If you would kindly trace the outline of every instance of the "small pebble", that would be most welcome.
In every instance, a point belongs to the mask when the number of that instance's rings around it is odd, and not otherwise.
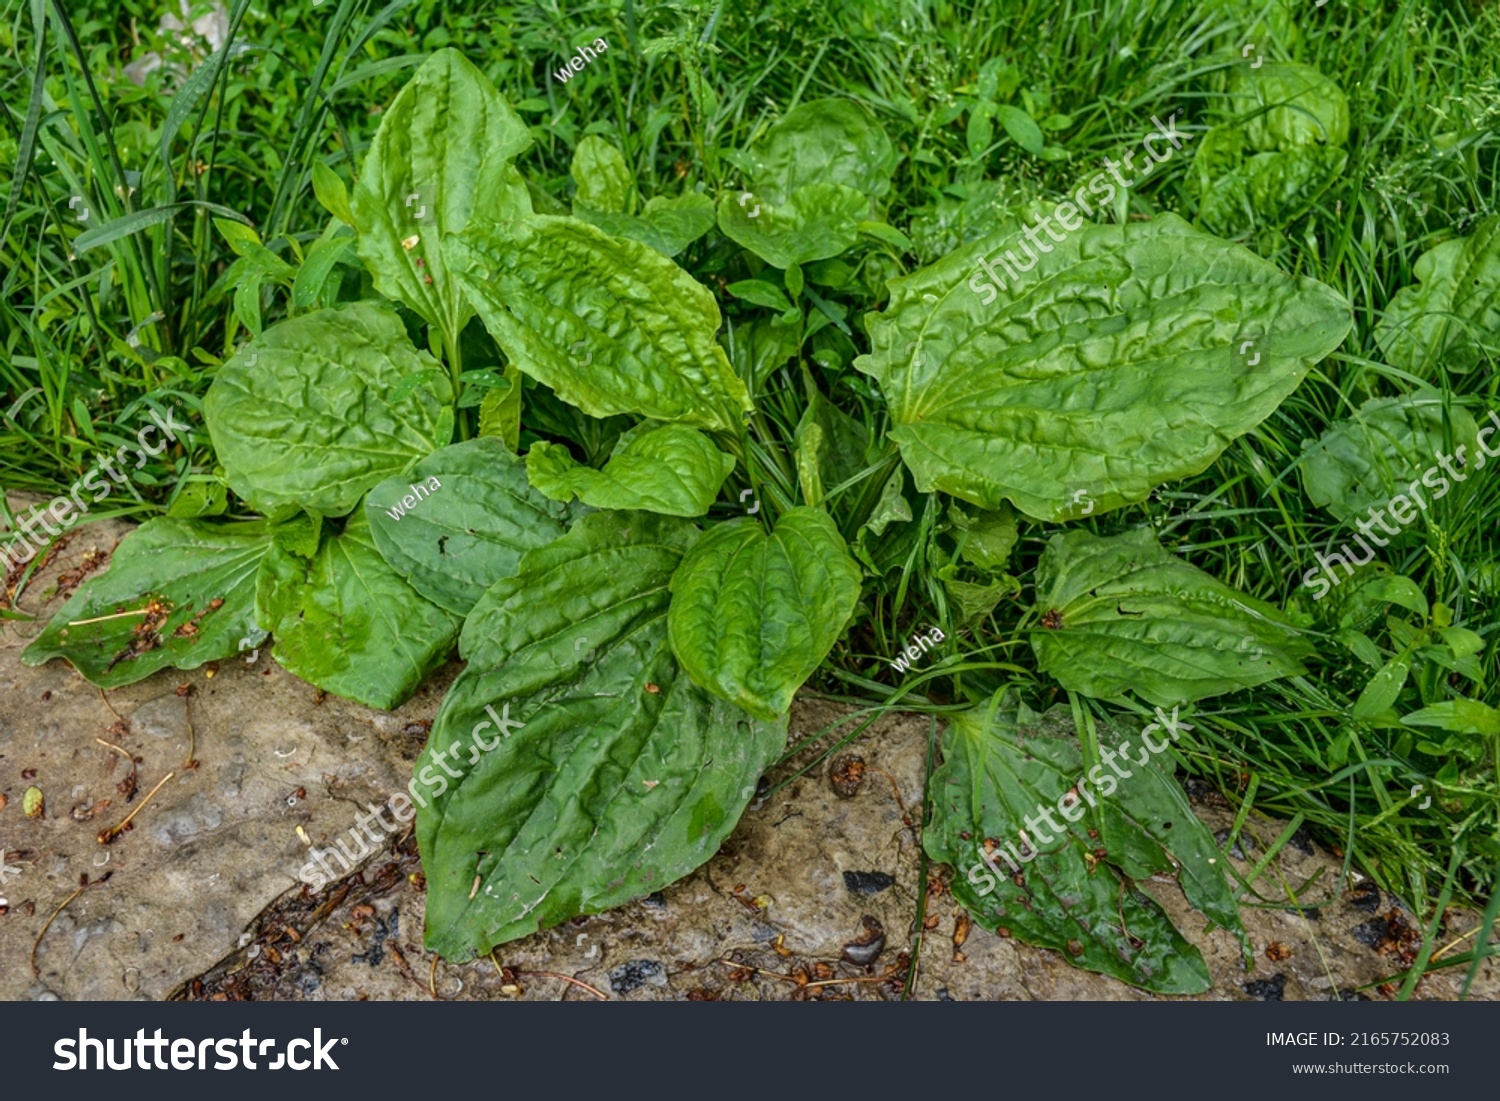
[[[1284,988],[1287,980],[1285,974],[1278,973],[1268,980],[1258,980],[1242,984],[1242,988],[1246,994],[1255,999],[1263,1001],[1283,1001]]]
[[[664,969],[660,962],[647,959],[630,960],[609,972],[609,980],[613,992],[619,995],[628,994],[646,984],[663,987],[668,985]]]
[[[895,882],[895,878],[888,873],[877,872],[844,871],[843,876],[844,885],[850,893],[858,895],[872,895],[890,888]]]

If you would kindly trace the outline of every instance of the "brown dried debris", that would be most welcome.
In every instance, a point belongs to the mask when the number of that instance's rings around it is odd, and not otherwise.
[[[863,757],[851,752],[842,754],[832,761],[829,773],[830,783],[835,794],[841,798],[851,798],[857,794],[864,780],[866,767]]]

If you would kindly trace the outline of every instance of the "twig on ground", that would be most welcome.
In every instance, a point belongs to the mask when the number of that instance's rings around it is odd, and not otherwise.
[[[108,699],[107,694],[102,687],[99,690],[102,701],[120,723],[126,723],[126,721],[112,705]]]
[[[146,615],[150,612],[149,608],[124,612],[77,621],[70,621],[68,626],[72,627],[134,616]]]
[[[189,733],[189,743],[186,759],[182,767],[186,770],[192,770],[196,768],[198,762],[194,759],[195,739],[195,732],[190,713],[190,695],[184,695],[185,718]]]
[[[131,819],[148,804],[166,782],[173,778],[176,772],[169,772],[152,790],[139,805],[116,826],[100,831],[97,840],[102,846],[110,843],[129,826]]]
[[[40,978],[40,974],[36,959],[37,952],[40,944],[46,933],[55,920],[67,906],[91,886],[95,886],[106,882],[113,874],[112,869],[91,884],[86,873],[82,878],[79,887],[60,904],[48,919],[39,932],[33,943],[30,955],[30,965],[35,977]]]
[[[594,995],[604,1001],[610,1001],[609,996],[592,986],[576,978],[560,973],[543,970],[518,970],[514,973],[523,976],[538,976],[555,978],[578,987]]]

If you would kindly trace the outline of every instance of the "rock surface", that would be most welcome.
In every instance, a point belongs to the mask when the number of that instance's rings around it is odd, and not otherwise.
[[[917,832],[930,727],[925,716],[893,715],[876,722],[847,748],[864,760],[817,758],[857,726],[850,708],[801,699],[792,710],[791,744],[811,743],[776,770],[727,843],[705,867],[655,896],[502,946],[492,958],[452,966],[421,949],[425,883],[410,833],[389,835],[348,873],[314,894],[296,879],[310,843],[324,849],[352,828],[366,806],[404,788],[456,665],[437,675],[404,707],[386,714],[327,696],[277,667],[266,652],[101,693],[59,660],[34,670],[20,664],[19,651],[36,626],[9,624],[0,651],[0,835],[9,872],[0,889],[0,999],[252,998],[257,999],[597,998],[614,1000],[848,998],[953,1000],[1148,1000],[1153,996],[970,924],[945,888],[946,868],[923,865]],[[1364,883],[1339,891],[1341,860],[1301,837],[1285,847],[1255,885],[1264,901],[1242,907],[1256,953],[1253,970],[1244,971],[1234,939],[1191,910],[1170,878],[1144,884],[1206,957],[1215,981],[1205,1000],[1389,998],[1382,980],[1404,969],[1420,939],[1419,922],[1404,904]],[[51,615],[62,596],[41,600],[90,548],[108,553],[127,526],[102,522],[76,531],[21,601],[22,611]],[[1478,916],[1450,908],[1439,941],[1449,955],[1468,950]],[[1230,853],[1235,868],[1246,875],[1283,824],[1251,817],[1249,853]],[[1225,799],[1193,786],[1194,807],[1213,831],[1228,831],[1235,817]],[[1418,998],[1456,998],[1466,967],[1431,972],[1416,989]],[[1470,997],[1491,1000],[1500,988],[1500,968],[1490,959],[1477,977]],[[46,796],[45,817],[25,817],[22,797],[34,785]],[[134,812],[131,828],[106,847],[97,835]],[[1293,906],[1287,884],[1306,884]]]

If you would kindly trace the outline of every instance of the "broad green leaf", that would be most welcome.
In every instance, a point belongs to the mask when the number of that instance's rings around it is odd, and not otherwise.
[[[861,575],[831,519],[819,509],[798,507],[783,514],[769,537],[755,519],[743,518],[714,526],[693,547],[672,579],[673,597],[668,617],[670,642],[683,668],[694,681],[716,695],[768,721],[788,712],[795,690],[816,670],[842,633],[858,601]]]
[[[1458,674],[1472,681],[1481,686],[1486,679],[1485,670],[1476,656],[1457,658],[1445,647],[1427,646],[1419,649],[1416,656],[1426,660],[1432,666]],[[1425,689],[1430,682],[1428,678],[1438,678],[1440,674],[1430,667],[1418,670],[1417,683],[1420,689]]]
[[[1460,659],[1481,653],[1486,646],[1483,637],[1469,629],[1457,627],[1445,627],[1438,632],[1449,647],[1453,657]]]
[[[967,580],[962,576],[963,572],[955,562],[933,568],[933,574],[941,583],[948,600],[952,603],[954,623],[960,630],[972,626],[991,613],[1001,600],[1019,594],[1021,586],[1017,579],[1007,574],[990,574],[982,581]]]
[[[1378,669],[1383,663],[1381,652],[1374,642],[1367,636],[1352,630],[1340,630],[1335,636],[1339,642],[1346,646],[1355,657],[1372,669]]]
[[[965,137],[967,150],[971,159],[979,159],[989,147],[993,139],[994,129],[993,120],[995,112],[995,105],[985,101],[977,101],[971,106],[968,117]]]
[[[1177,717],[1175,707],[1170,714],[1157,709],[1153,722],[1142,730],[1132,723],[1119,732],[1108,722],[1110,742],[1120,732],[1134,735],[1118,746],[1119,762],[1127,772],[1114,797],[1101,802],[1100,827],[1104,850],[1125,875],[1136,880],[1163,873],[1176,875],[1186,899],[1214,923],[1234,934],[1239,942],[1246,967],[1252,962],[1252,944],[1241,920],[1235,887],[1223,862],[1222,849],[1203,822],[1194,813],[1168,759],[1159,760],[1157,746],[1180,739],[1182,730],[1191,731],[1193,726]],[[1065,722],[1069,716],[1059,707],[1053,712]],[[1107,766],[1096,760],[1101,777]]]
[[[974,241],[927,268],[890,282],[891,301],[881,315],[867,315],[872,349],[854,365],[877,380],[891,409],[894,438],[922,493],[939,490],[991,509],[1007,499],[1026,515],[1051,521],[1076,516],[1081,493],[1101,512],[1144,500],[1154,487],[1204,471],[1232,440],[1260,423],[1299,385],[1310,366],[1338,347],[1351,327],[1350,307],[1336,292],[1314,280],[1289,278],[1248,251],[1195,230],[1172,214],[1121,226],[1086,224],[1054,246],[1036,233],[1040,247],[1018,284],[1002,266],[1029,251],[1019,232]],[[991,266],[1003,290],[986,283],[981,257]]]
[[[803,103],[778,121],[748,152],[748,172],[754,191],[772,206],[783,206],[798,189],[811,185],[841,184],[874,198],[887,193],[898,157],[882,127],[860,106],[849,100],[827,98]]]
[[[1191,166],[1199,186],[1199,221],[1210,230],[1228,236],[1243,236],[1258,228],[1267,233],[1277,231],[1305,213],[1343,174],[1349,157],[1343,148],[1349,129],[1348,103],[1340,90],[1314,70],[1296,63],[1272,63],[1258,68],[1238,66],[1231,78],[1229,107],[1236,117],[1235,123],[1216,126],[1203,136]]]
[[[524,462],[496,438],[484,437],[440,449],[422,460],[408,473],[390,478],[372,489],[364,505],[374,542],[387,564],[429,601],[458,615],[467,615],[489,586],[516,573],[522,553],[559,539],[580,510],[550,500],[528,483]]]
[[[581,206],[574,215],[613,236],[639,241],[667,257],[675,256],[714,227],[715,211],[713,201],[707,196],[693,191],[674,197],[656,196],[649,200],[641,214],[603,213]]]
[[[955,502],[946,508],[946,523],[939,522],[939,530],[958,545],[952,555],[947,551],[945,542],[928,540],[926,554],[930,573],[940,581],[953,611],[954,625],[960,629],[972,626],[991,613],[1001,600],[1019,595],[1020,582],[1004,570],[1019,535],[1014,513],[1007,505],[996,511],[975,509],[967,510]]]
[[[1212,127],[1198,138],[1190,168],[1198,182],[1201,192],[1207,193],[1215,181],[1239,169],[1248,155],[1253,151],[1249,149],[1242,126],[1225,124]]]
[[[1159,706],[1206,698],[1306,672],[1300,660],[1312,652],[1279,609],[1239,592],[1163,550],[1149,530],[1137,530],[1107,539],[1076,529],[1051,538],[1037,569],[1037,607],[1043,622],[1030,636],[1039,665],[1068,689],[1101,698],[1122,698],[1128,690]]]
[[[921,525],[911,523],[913,514],[905,493],[906,470],[898,464],[885,482],[873,509],[857,530],[852,550],[856,558],[877,578],[894,569],[903,568],[916,561],[918,543],[927,535]],[[927,497],[929,509],[936,503],[936,497]]]
[[[466,298],[452,280],[438,242],[446,235],[463,232],[475,217],[494,222],[526,216],[532,211],[525,185],[510,162],[532,143],[528,129],[486,77],[458,51],[444,48],[428,58],[385,111],[352,195],[352,210],[359,235],[359,252],[381,294],[405,303],[454,344],[472,311]]]
[[[753,404],[714,337],[721,319],[714,296],[668,258],[637,242],[617,239],[573,218],[535,216],[502,228],[446,239],[451,261],[489,332],[521,370],[552,388],[559,397],[597,418],[624,413],[734,433]]]
[[[522,373],[516,363],[508,363],[501,373],[489,370],[463,372],[461,378],[466,388],[458,403],[458,409],[479,405],[479,435],[498,438],[514,454],[519,448],[521,415],[524,402],[524,385]]]
[[[242,274],[231,265],[229,281],[235,285],[233,301],[233,312],[235,317],[253,337],[259,337],[264,329],[261,310],[261,296],[263,277],[255,274]],[[244,261],[235,261],[236,266]]]
[[[245,242],[240,245],[240,261],[234,265],[235,269],[248,275],[290,286],[294,281],[297,269],[267,248],[257,242]]]
[[[312,181],[315,197],[328,213],[351,227],[356,224],[352,211],[348,191],[342,179],[327,165],[320,160],[315,160],[312,169]]]
[[[1025,111],[1015,106],[1002,104],[994,107],[994,114],[1004,128],[1011,139],[1032,155],[1041,155],[1045,142],[1040,126]]]
[[[963,535],[961,556],[979,570],[997,573],[1002,572],[1008,564],[1011,551],[1020,537],[1014,512],[1009,506],[1003,506],[997,511],[977,510],[973,516],[956,504],[949,507],[948,514],[954,525]]]
[[[1350,119],[1347,99],[1339,87],[1315,69],[1293,62],[1269,62],[1256,69],[1247,65],[1236,66],[1231,77],[1230,109],[1246,119],[1244,129],[1248,140],[1256,150],[1269,152],[1319,144],[1342,146],[1348,139]]]
[[[1411,662],[1404,656],[1398,656],[1385,664],[1374,674],[1361,692],[1352,710],[1352,715],[1356,720],[1369,721],[1381,716],[1394,704],[1407,680]]]
[[[846,483],[863,475],[867,469],[866,455],[869,445],[869,428],[822,396],[815,383],[809,379],[803,384],[807,395],[803,413],[795,432],[795,440],[800,449],[814,428],[818,429],[821,439],[814,447],[809,447],[808,461],[816,454],[815,472],[819,483],[826,491],[833,492]],[[863,487],[857,484],[840,492],[831,506],[831,513],[843,529],[846,522],[855,519],[854,511]]]
[[[220,218],[214,218],[213,223],[236,256],[245,256],[252,247],[264,248],[260,235],[253,227],[242,222]],[[273,261],[280,263],[274,255],[270,254]]]
[[[460,619],[424,599],[385,562],[372,539],[363,508],[355,512],[339,535],[326,538],[311,562],[274,546],[263,560],[257,582],[255,609],[259,624],[274,635],[273,656],[282,667],[319,688],[373,708],[391,710],[405,701],[451,650],[460,628]]]
[[[1488,357],[1500,356],[1500,218],[1488,218],[1469,237],[1446,242],[1421,255],[1413,269],[1417,282],[1394,294],[1373,334],[1388,363],[1396,367],[1432,379],[1439,364],[1451,372],[1468,372]]]
[[[409,398],[420,388],[430,389],[442,402],[452,401],[452,390],[451,381],[447,372],[437,367],[432,367],[419,370],[402,378],[390,392],[388,400],[391,405],[398,406]]]
[[[1424,592],[1409,578],[1397,575],[1379,576],[1366,586],[1365,596],[1376,601],[1394,604],[1412,611],[1426,619],[1430,610]]]
[[[745,301],[784,313],[794,308],[783,292],[776,284],[762,280],[751,279],[728,284],[725,288],[726,292],[738,299]]]
[[[488,390],[482,397],[479,404],[479,436],[499,439],[512,454],[519,448],[519,423],[521,388],[515,385],[510,391]]]
[[[899,230],[883,223],[872,221],[863,221],[858,228],[860,233],[864,234],[891,246],[903,252],[913,252],[915,246],[911,239]]]
[[[598,135],[586,135],[579,142],[574,151],[570,173],[576,184],[576,202],[599,212],[625,214],[634,185],[634,178],[620,150]]]
[[[1002,58],[992,58],[980,65],[977,84],[977,92],[982,99],[998,102],[1008,100],[1021,85],[1021,72],[1017,66]]]
[[[1215,908],[1216,919],[1227,921],[1234,912],[1233,896],[1225,884],[1211,885],[1216,868],[1196,866],[1215,847],[1180,795],[1171,798],[1171,777],[1159,776],[1148,786],[1137,772],[1156,773],[1159,766],[1141,749],[1145,765],[1125,757],[1119,779],[1101,765],[1064,816],[1060,801],[1089,774],[1072,724],[1061,707],[1039,717],[998,697],[979,707],[951,715],[943,740],[943,763],[932,775],[932,820],[922,834],[926,855],[955,869],[950,889],[983,928],[1065,954],[1069,962],[1161,994],[1192,994],[1210,988],[1208,966],[1152,899],[1129,880],[1172,870],[1161,843],[1143,821],[1169,838],[1194,864],[1181,883]],[[1138,789],[1128,810],[1116,805],[1110,794],[1133,783]],[[1082,797],[1086,790],[1098,805],[1090,808]],[[1108,830],[1110,843],[1089,834]]]
[[[1371,537],[1382,545],[1435,500],[1447,495],[1456,484],[1435,458],[1446,454],[1463,481],[1486,460],[1475,439],[1478,427],[1468,412],[1432,389],[1410,395],[1368,400],[1354,416],[1333,423],[1314,444],[1306,444],[1301,466],[1303,483],[1309,499],[1342,520],[1375,516]],[[1468,463],[1461,466],[1445,439],[1466,447]],[[1386,502],[1394,502],[1390,512],[1395,519],[1384,519]]]
[[[798,262],[793,262],[787,265],[784,275],[785,284],[793,298],[798,298],[802,295],[804,288],[804,277]],[[813,318],[815,324],[809,328],[808,336],[812,335],[818,327],[828,323],[828,318],[824,315],[820,315]],[[832,308],[839,310],[839,316],[842,317],[843,308],[834,304]]]
[[[167,510],[166,515],[171,518],[186,519],[207,516],[222,515],[228,508],[228,493],[223,483],[209,476],[195,476],[210,479],[185,482]]]
[[[1422,631],[1403,618],[1391,615],[1386,617],[1385,625],[1390,634],[1392,643],[1398,648],[1404,649],[1416,647],[1422,638]]]
[[[1281,152],[1256,153],[1223,174],[1205,180],[1201,171],[1199,219],[1206,228],[1225,236],[1241,236],[1256,228],[1271,230],[1280,229],[1306,212],[1343,174],[1349,157],[1346,150],[1312,145]]]
[[[878,269],[883,269],[890,258],[886,256],[873,257],[870,271],[864,273],[843,259],[833,259],[811,263],[806,270],[806,281],[815,286],[841,292],[862,293],[866,287],[860,283],[861,274],[872,277]]]
[[[582,519],[567,536],[523,556],[520,572],[490,589],[465,624],[463,649],[469,664],[448,693],[416,771],[417,833],[427,879],[427,948],[458,961],[578,915],[603,911],[666,886],[712,857],[753,795],[760,775],[785,747],[785,722],[761,723],[695,687],[680,671],[667,643],[668,583],[696,532],[688,522],[641,513],[596,513]],[[455,765],[462,775],[450,781],[443,771]],[[497,729],[490,711],[512,725]],[[441,752],[453,765],[434,763]]]
[[[21,656],[26,665],[40,665],[55,657],[65,657],[90,683],[106,688],[133,683],[165,667],[189,669],[237,654],[241,640],[255,647],[266,637],[255,622],[255,577],[272,542],[263,523],[218,524],[194,520],[160,518],[147,521],[119,543],[107,571],[84,582]]]
[[[204,399],[205,422],[230,487],[258,511],[278,519],[303,508],[332,518],[348,513],[372,486],[443,444],[451,430],[451,415],[425,387],[396,404],[389,396],[405,376],[438,366],[432,357],[413,348],[394,309],[376,303],[358,303],[296,317],[276,325],[223,365]]]
[[[1475,734],[1493,737],[1500,734],[1500,711],[1476,700],[1458,699],[1435,704],[1404,716],[1401,721],[1408,726],[1421,727],[1431,727],[1451,732]]]
[[[355,239],[351,236],[336,236],[319,240],[310,247],[305,260],[296,273],[293,289],[293,304],[300,310],[307,310],[316,306],[335,267],[342,262],[355,251]]]
[[[804,501],[808,506],[817,507],[822,506],[826,493],[826,488],[821,477],[821,466],[824,460],[825,444],[825,434],[821,425],[815,422],[800,424],[797,433],[795,459],[799,483]]]
[[[1378,559],[1356,566],[1352,576],[1340,567],[1335,574],[1343,580],[1314,605],[1321,623],[1334,632],[1349,630],[1360,632],[1368,631],[1385,616],[1390,603],[1409,603],[1414,589],[1419,600],[1426,601],[1414,584],[1403,578],[1398,583],[1392,569]]]
[[[704,434],[683,425],[641,425],[622,436],[602,471],[575,462],[565,445],[543,442],[533,444],[526,458],[527,476],[535,490],[555,501],[568,501],[576,497],[587,505],[603,509],[640,510],[690,518],[706,514],[736,462],[733,457],[717,450]]]
[[[761,201],[748,206],[739,201],[740,193],[729,192],[721,196],[718,207],[718,225],[725,235],[779,269],[841,255],[856,243],[860,224],[869,217],[869,200],[863,193],[838,183],[817,183],[801,187],[784,204],[773,206]]]
[[[291,554],[310,559],[315,556],[321,543],[323,524],[321,517],[303,512],[296,515],[283,522],[273,525],[270,529],[272,540],[277,547]]]
[[[881,495],[863,527],[878,536],[884,534],[886,528],[890,523],[911,521],[913,517],[910,506],[904,495],[904,471],[898,467],[890,476],[883,487]]]

